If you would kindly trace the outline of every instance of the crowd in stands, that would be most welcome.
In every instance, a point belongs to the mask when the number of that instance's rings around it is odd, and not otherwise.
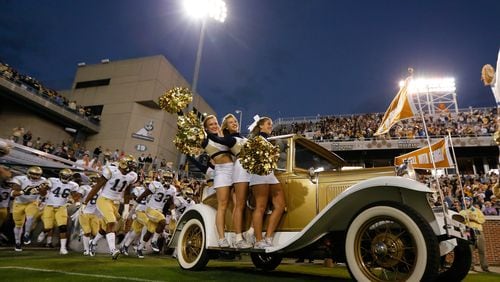
[[[34,94],[44,98],[51,102],[72,112],[94,123],[100,123],[100,115],[94,114],[90,108],[79,105],[77,105],[76,101],[71,101],[54,90],[47,87],[39,81],[31,76],[20,73],[15,69],[6,63],[0,61],[0,76],[1,76],[19,85]]]
[[[461,175],[460,179],[456,174],[442,175],[438,178],[439,186],[443,192],[444,198],[444,203],[450,208],[458,212],[464,209],[464,198],[470,198],[474,206],[482,211],[484,215],[500,215],[500,201],[497,200],[500,195],[499,176],[493,171],[489,173],[469,174]],[[433,189],[437,191],[438,187],[437,181],[429,175],[418,175],[418,181],[425,183]],[[436,205],[441,205],[441,199],[438,197],[435,202]]]
[[[411,139],[425,137],[424,126],[420,118],[415,118],[403,120],[392,127],[388,134],[383,135],[375,138],[374,134],[381,123],[384,113],[371,113],[369,114],[360,114],[340,116],[329,116],[319,117],[314,120],[299,122],[288,123],[278,122],[273,133],[276,135],[288,134],[293,133],[312,136],[313,140],[320,141],[345,141],[366,140],[376,138]],[[433,114],[425,114],[425,120],[428,131],[430,137],[439,137],[448,135],[448,130],[453,137],[458,136],[462,137],[491,135],[495,132],[496,124],[496,108],[486,108],[462,110],[457,113],[451,112],[444,112]]]

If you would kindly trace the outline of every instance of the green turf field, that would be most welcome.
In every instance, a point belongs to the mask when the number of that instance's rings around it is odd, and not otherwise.
[[[57,249],[51,250],[34,250],[26,249],[22,252],[17,253],[9,249],[1,249],[0,254],[0,281],[152,281],[271,281],[304,281],[308,280],[319,281],[350,281],[350,277],[345,267],[339,266],[332,268],[325,267],[319,262],[312,264],[307,263],[297,264],[292,260],[285,260],[275,271],[264,273],[255,269],[248,257],[244,255],[241,261],[225,261],[211,260],[205,270],[197,272],[185,271],[181,270],[174,259],[164,256],[148,256],[144,259],[138,259],[134,256],[128,257],[121,256],[117,261],[112,261],[109,255],[98,255],[94,257],[85,257],[78,253],[72,253],[66,256],[60,256]],[[500,281],[500,275],[492,273],[471,273],[465,281]]]

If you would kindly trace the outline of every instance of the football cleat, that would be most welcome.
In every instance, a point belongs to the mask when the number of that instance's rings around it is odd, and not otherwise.
[[[64,255],[68,254],[68,252],[66,248],[61,248],[59,253],[62,255]]]
[[[158,244],[158,242],[156,241],[152,241],[151,243],[151,247],[154,252],[159,252],[160,250]]]
[[[13,249],[17,252],[21,252],[22,251],[21,244],[17,244],[16,242],[15,247],[15,249]]]
[[[120,247],[120,251],[122,255],[123,253],[123,255],[127,256],[129,255],[128,250],[128,246],[122,245],[124,246]]]
[[[145,258],[144,257],[143,252],[141,249],[137,249],[136,254],[137,252],[137,257],[141,259]]]
[[[83,254],[85,256],[90,256],[90,251],[84,251]]]
[[[120,250],[115,249],[115,250],[112,251],[111,255],[113,260],[116,260],[120,254]]]
[[[96,245],[93,244],[93,240],[90,240],[89,243],[89,255],[91,256],[95,256],[95,251]]]
[[[30,235],[29,234],[25,234],[23,237],[23,243],[26,245],[32,244],[31,243]]]

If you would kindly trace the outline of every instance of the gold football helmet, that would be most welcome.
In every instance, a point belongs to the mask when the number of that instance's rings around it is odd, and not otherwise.
[[[125,155],[119,162],[119,167],[127,172],[129,172],[135,170],[137,163],[136,159],[131,155]]]
[[[67,168],[65,169],[60,170],[59,175],[60,178],[63,183],[66,183],[70,181],[72,177],[73,173],[74,172],[70,169]]]
[[[169,183],[169,185],[172,181],[174,176],[172,172],[167,170],[168,171],[164,171],[161,176],[162,183]]]
[[[27,172],[27,175],[29,179],[34,180],[40,179],[43,173],[43,170],[38,166],[33,166],[29,168]]]
[[[143,180],[143,184],[147,189],[147,185],[148,187],[149,185],[152,181],[152,179],[150,178],[146,178]]]
[[[193,194],[194,196],[194,191],[190,188],[184,188],[182,191],[184,198],[192,198]]]

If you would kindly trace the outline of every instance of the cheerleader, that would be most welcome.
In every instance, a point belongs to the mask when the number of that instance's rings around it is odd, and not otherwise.
[[[234,140],[231,138],[224,138],[216,118],[215,116],[209,115],[204,119],[203,124],[205,130],[207,134],[207,138],[203,141],[202,146],[203,148],[213,161],[215,173],[213,187],[216,191],[217,203],[216,226],[219,239],[218,240],[219,247],[230,247],[228,240],[225,237],[224,232],[225,216],[229,200],[230,192],[230,188],[232,185],[233,161],[231,155],[230,149],[228,149],[234,145]]]
[[[273,246],[273,236],[278,224],[285,209],[285,199],[283,190],[281,185],[275,176],[273,171],[270,174],[262,176],[260,175],[252,174],[250,180],[250,187],[255,198],[256,206],[252,216],[252,223],[255,233],[256,242],[253,248],[262,249]],[[271,134],[273,127],[272,120],[267,117],[261,117],[249,127],[252,137],[259,136],[259,135],[267,139]],[[272,213],[270,215],[265,237],[262,236],[263,222],[263,218],[267,207],[268,201],[270,196],[271,196],[273,207]]]
[[[231,152],[236,158],[233,168],[233,183],[234,189],[233,200],[234,204],[233,215],[233,224],[236,235],[234,246],[235,248],[242,249],[250,248],[253,246],[243,239],[242,233],[243,223],[243,216],[246,204],[246,201],[250,179],[250,174],[241,165],[238,156],[243,145],[248,140],[240,135],[238,122],[235,116],[231,114],[229,114],[224,117],[221,128],[225,136],[233,139],[234,145],[230,148]]]

